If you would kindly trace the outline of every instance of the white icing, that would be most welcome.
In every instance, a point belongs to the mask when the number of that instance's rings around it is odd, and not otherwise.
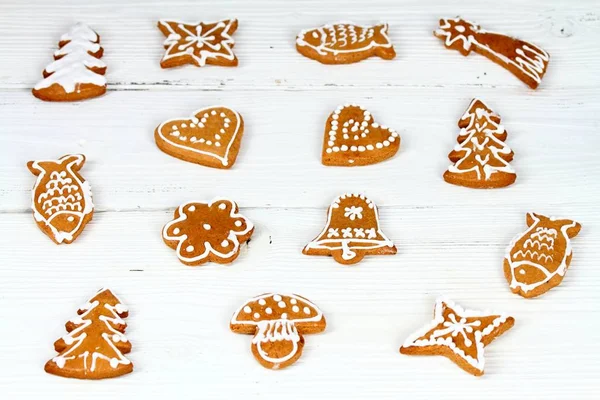
[[[229,32],[236,20],[232,19],[227,21],[220,21],[212,23],[204,23],[204,25],[217,24],[203,33],[201,23],[194,24],[197,32],[190,32],[182,22],[161,20],[159,23],[169,31],[170,33],[164,43],[168,47],[163,57],[163,61],[170,59],[187,55],[192,57],[200,66],[205,66],[208,58],[222,58],[232,61],[235,57],[232,49],[234,41]],[[181,36],[171,28],[169,22],[175,24],[188,35],[185,39],[185,44],[181,44]],[[220,30],[221,41],[215,41],[215,37],[214,32]],[[201,49],[198,56],[193,51],[193,47]],[[173,51],[176,46],[178,51]],[[217,52],[219,51],[225,51],[225,53]]]
[[[106,77],[93,71],[89,68],[104,68],[107,66],[103,62],[88,52],[97,53],[100,49],[100,45],[97,43],[98,37],[96,33],[88,27],[80,23],[74,26],[69,32],[61,37],[61,42],[69,41],[55,52],[55,57],[62,57],[56,60],[46,68],[46,72],[51,74],[36,84],[33,90],[39,90],[47,88],[54,84],[58,84],[68,93],[80,92],[80,84],[92,84],[98,86],[106,86]]]
[[[483,338],[489,335],[498,327],[506,322],[509,317],[503,314],[498,314],[494,320],[488,325],[483,328],[476,331],[472,328],[481,328],[481,321],[476,321],[469,323],[466,322],[466,318],[484,318],[492,316],[497,314],[486,311],[466,310],[448,299],[440,298],[436,302],[434,312],[434,318],[431,322],[408,337],[402,347],[406,348],[413,347],[421,347],[438,345],[447,347],[473,367],[482,372],[485,364]],[[463,337],[465,345],[469,347],[474,345],[476,350],[476,357],[471,357],[458,347],[452,339],[459,335]],[[449,320],[444,319],[443,312],[446,305],[455,312],[448,315]],[[421,338],[442,323],[444,328],[433,331],[426,340]],[[443,335],[452,334],[444,339]]]
[[[369,27],[365,27],[352,24],[341,23],[337,23],[332,25],[325,25],[318,28],[303,30],[297,36],[296,43],[298,46],[311,48],[321,55],[331,54],[336,55],[343,53],[354,53],[363,52],[375,47],[388,48],[393,47],[387,34],[388,24],[382,24]],[[320,38],[320,43],[315,46],[305,39],[308,34],[316,39]],[[377,30],[383,42],[381,43],[373,39],[375,30]],[[359,43],[362,45],[354,49],[344,48],[349,45],[353,46]],[[360,31],[360,40],[357,36],[356,31]],[[348,42],[348,36],[352,36],[349,44]]]
[[[83,166],[86,158],[82,155],[67,155],[57,160],[32,161],[31,168],[39,172],[32,191],[32,208],[35,220],[44,223],[50,230],[57,243],[68,242],[72,241],[75,233],[79,231],[87,215],[93,212],[94,206],[92,200],[91,188],[88,182],[80,180],[75,172]],[[64,214],[70,214],[79,219],[78,224],[67,232],[58,230],[52,223],[54,218]],[[41,163],[53,163],[60,164],[71,159],[59,173],[53,172],[48,176]],[[39,194],[38,189],[44,183],[44,190]],[[69,194],[64,197],[64,194],[76,192],[76,196]]]
[[[211,254],[215,255],[220,258],[227,259],[237,253],[240,246],[238,236],[242,236],[251,231],[254,227],[252,223],[242,215],[234,211],[237,207],[236,203],[231,200],[223,198],[216,198],[208,203],[209,208],[213,204],[222,201],[231,203],[229,216],[234,219],[241,218],[246,222],[246,226],[244,230],[239,232],[230,231],[228,235],[227,240],[232,244],[230,250],[225,252],[214,249],[208,241],[203,242],[205,249],[203,253],[196,255],[185,255],[183,251],[183,246],[189,236],[185,233],[176,234],[173,229],[173,235],[168,234],[172,225],[187,220],[187,216],[184,211],[189,204],[198,203],[203,202],[189,202],[179,206],[179,217],[166,224],[163,229],[162,235],[165,240],[174,241],[178,242],[176,250],[177,255],[180,260],[186,263],[194,263],[205,259]],[[192,212],[191,206],[187,209]]]
[[[482,50],[499,59],[506,64],[510,64],[516,67],[525,74],[539,84],[542,76],[546,68],[549,57],[548,53],[542,49],[532,44],[524,44],[521,48],[517,48],[516,52],[519,56],[512,59],[503,54],[499,53],[488,46],[481,43],[476,39],[479,34],[492,34],[501,35],[511,40],[516,40],[509,36],[494,32],[489,31],[482,29],[473,22],[463,20],[458,17],[453,19],[443,19],[439,29],[435,31],[436,36],[441,36],[445,37],[444,41],[446,46],[450,46],[457,41],[461,41],[465,50],[469,51],[472,46],[476,46]],[[458,25],[454,28],[458,34],[452,33],[452,25],[450,21],[454,23],[462,23],[467,26]],[[466,36],[463,34],[467,30],[474,33]]]
[[[175,121],[179,121],[181,119],[173,119],[163,122],[157,129],[159,138],[165,142],[180,149],[212,157],[220,161],[223,166],[227,166],[229,162],[228,157],[231,147],[235,141],[241,126],[241,116],[235,111],[223,106],[214,106],[198,110],[194,112],[194,116],[213,108],[224,108],[226,109],[235,115],[236,125],[222,156],[216,152],[211,152],[210,150],[206,149],[201,150],[192,146],[186,146],[170,139],[167,130]],[[204,137],[198,140],[201,143],[205,143],[208,145],[212,145],[212,141],[205,141]],[[203,118],[203,124],[207,120]],[[210,117],[205,113],[206,118]]]

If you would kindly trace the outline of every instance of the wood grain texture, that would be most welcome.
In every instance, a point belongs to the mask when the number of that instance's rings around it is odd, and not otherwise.
[[[522,399],[597,398],[600,285],[599,253],[600,137],[600,4],[596,1],[481,2],[346,0],[276,1],[38,1],[0,2],[0,306],[3,322],[0,326],[0,397],[10,399],[229,399]],[[44,374],[42,365],[55,354],[52,346],[79,305],[103,285],[111,288],[130,308],[128,336],[133,345],[134,373],[119,379],[85,383]],[[304,356],[292,368],[275,372],[261,368],[250,353],[250,337],[229,333],[228,318],[246,299],[266,291],[298,292],[322,307],[329,324],[324,334],[307,336]],[[486,376],[474,379],[443,358],[401,356],[397,351],[407,335],[430,319],[435,297],[443,293],[465,307],[503,311],[516,317],[516,326],[487,348]],[[216,195],[232,197],[258,229],[234,265],[186,268],[162,241],[159,233],[177,205],[192,199],[209,200]],[[539,299],[527,300],[511,294],[502,272],[502,257],[511,238],[525,229],[525,212],[535,211],[578,220],[584,229],[573,241],[574,259],[563,283]],[[81,173],[91,183],[97,210],[92,221],[74,245],[56,247],[36,226],[29,208],[34,177],[24,167],[28,160],[60,156],[72,152],[84,152],[88,160]],[[441,177],[458,133],[457,121],[472,97],[480,97],[499,113],[508,132],[507,143],[515,152],[516,185],[501,190],[475,191],[446,184]],[[182,162],[159,151],[153,141],[153,129],[165,119],[188,116],[195,109],[216,104],[228,105],[243,114],[246,128],[238,160],[232,170],[220,171]],[[110,92],[101,98],[73,104],[44,104],[29,94],[62,34],[76,20],[90,24],[101,34]],[[380,207],[382,228],[399,249],[396,256],[369,257],[355,267],[343,267],[326,257],[303,257],[300,249],[322,229],[329,203],[344,191],[364,192]],[[508,72],[479,55],[464,58],[447,49],[431,34],[439,17],[459,15],[538,44],[552,54],[549,69],[538,91],[531,91]],[[320,166],[324,122],[336,105],[356,101],[402,136],[402,148],[393,159],[377,165],[352,169]],[[235,36],[240,68],[187,68],[160,70],[163,37],[155,25],[158,18],[214,19],[237,16],[241,25]],[[294,49],[294,36],[301,29],[341,20],[363,23],[388,22],[398,56],[394,61],[370,60],[351,66],[325,66],[301,56]]]

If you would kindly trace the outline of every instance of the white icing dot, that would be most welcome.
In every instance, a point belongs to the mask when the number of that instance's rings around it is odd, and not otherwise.
[[[225,118],[226,116],[224,112],[221,112],[220,115],[221,118]]]
[[[259,319],[260,318],[260,314],[258,313],[254,313],[253,316],[255,319]]]
[[[291,298],[293,299],[290,299],[290,303],[294,305],[297,304],[297,300],[295,298]]]
[[[338,146],[335,146],[331,149],[335,152],[339,152],[339,150],[340,150]]]
[[[213,116],[218,114],[217,113],[215,110],[212,110],[211,112],[211,116],[212,114]]]
[[[173,234],[178,235],[180,233],[180,229],[179,228],[176,228],[173,230]]]
[[[527,272],[523,269],[520,269],[519,272],[521,275],[525,275],[526,273]]]
[[[282,319],[287,319],[288,317],[287,313],[282,313],[281,318]]]
[[[192,142],[196,142],[197,140],[198,139],[194,136],[190,138],[191,143]]]
[[[356,134],[353,138],[355,139],[353,140],[358,140],[359,138],[358,134],[357,136]]]
[[[179,131],[175,131],[171,133],[172,136],[179,137],[180,133]]]
[[[374,148],[374,146],[370,144],[366,146],[367,150],[373,150]]]
[[[376,148],[381,149],[383,147],[382,143],[378,142],[377,144],[376,142]]]
[[[393,136],[390,136],[388,139],[389,142],[392,143],[396,140],[395,139]]]
[[[208,140],[206,142],[207,145],[212,145],[212,141]]]
[[[280,295],[276,294],[274,295],[273,296],[273,300],[277,302],[281,301],[282,299],[282,297]]]
[[[204,225],[203,223],[203,227],[205,230],[209,230],[211,229],[211,225],[206,223]]]
[[[218,147],[222,146],[221,145],[220,142],[215,142],[215,146]]]
[[[326,153],[330,154],[331,152],[332,154],[332,149],[331,148],[327,148],[326,151]]]
[[[227,247],[229,243],[228,240],[224,240],[221,242],[221,246],[223,247]]]
[[[259,299],[258,301],[259,305],[260,305],[264,306],[266,303],[267,302],[263,299]]]
[[[332,146],[336,143],[334,141],[328,141],[328,146]]]
[[[279,300],[278,305],[280,308],[284,308],[286,307],[286,303],[284,301],[280,301]]]
[[[386,139],[383,143],[384,146],[388,147],[390,144],[391,143],[387,140]]]
[[[205,141],[205,139],[204,138],[200,138],[199,142],[202,143],[206,142]]]
[[[190,245],[186,247],[186,251],[188,252],[192,252],[194,250],[194,246]]]
[[[241,227],[242,225],[242,221],[238,220],[236,221],[234,222],[236,223],[234,223],[236,227]]]
[[[217,140],[221,139],[221,136],[219,134],[215,134],[214,136],[216,140],[217,138]]]
[[[304,307],[303,309],[304,313],[308,315],[310,314],[310,310],[309,307]]]
[[[196,124],[192,123],[190,123],[190,127],[193,128],[197,127],[196,126]]]
[[[292,307],[292,311],[297,313],[298,311],[299,313],[299,307],[295,305],[295,306]]]
[[[206,112],[203,116],[204,118],[208,118],[209,116],[208,112],[207,114]]]
[[[251,309],[249,306],[245,306],[243,310],[246,313],[251,313],[252,310]]]
[[[346,151],[348,150],[348,146],[346,145],[342,145],[341,148],[342,151]]]
[[[270,314],[268,315],[272,314],[272,309],[269,307],[268,306],[265,310],[266,314]]]
[[[345,139],[349,139],[349,135],[348,134],[344,134],[343,137]]]
[[[74,217],[73,216],[69,216],[67,219],[68,222],[72,222],[74,221]]]
[[[353,151],[357,151],[357,146],[354,146],[354,145],[350,147],[350,150]]]
[[[202,118],[201,121],[202,124],[205,124],[207,121],[206,117],[204,118]],[[207,116],[206,113],[205,116]]]
[[[379,124],[377,123],[373,123],[371,126],[375,128],[378,128],[379,126]]]
[[[224,128],[229,128],[230,125],[226,123],[222,126],[224,126]]]
[[[172,125],[172,129],[175,130],[179,129],[178,128],[176,125]]]
[[[187,124],[186,123],[182,123],[181,126],[181,128],[186,128],[187,126]]]
[[[465,31],[465,27],[461,25],[456,25],[455,27],[456,31],[458,31],[460,33],[464,33]]]
[[[191,205],[188,209],[188,211],[193,212],[196,210],[196,207],[192,205],[192,207]]]
[[[225,118],[224,121],[225,123],[229,123],[232,121],[228,118]]]
[[[226,208],[226,204],[222,203],[217,207],[221,210],[225,210]]]
[[[366,150],[365,146],[358,146],[358,151],[360,152],[364,152]]]
[[[337,120],[333,120],[331,123],[332,126],[336,126],[338,125],[338,121]]]
[[[347,128],[343,128],[342,131],[342,133],[348,133],[348,129]]]

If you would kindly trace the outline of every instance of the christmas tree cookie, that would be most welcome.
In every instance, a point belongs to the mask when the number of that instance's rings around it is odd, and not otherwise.
[[[516,181],[516,173],[509,163],[513,158],[514,153],[504,142],[508,134],[500,123],[500,117],[495,113],[479,99],[473,99],[467,110],[457,124],[461,129],[457,140],[458,144],[448,156],[453,163],[444,174],[444,179],[449,183],[474,188],[496,188],[508,186]]]
[[[128,316],[128,310],[110,290],[102,289],[77,311],[78,316],[68,321],[65,326],[68,334],[57,340],[54,344],[55,349],[59,354],[47,362],[45,366],[45,371],[51,374],[72,378],[85,379],[97,379],[112,378],[132,372],[134,365],[123,355],[131,352],[131,345],[124,333],[127,325],[123,319]]]
[[[103,49],[100,45],[100,36],[85,24],[79,23],[72,27],[69,32],[60,37],[59,48],[54,54],[55,61],[48,65],[43,72],[44,79],[37,83],[32,91],[34,96],[44,101],[75,101],[100,96],[106,92],[106,79],[104,75],[106,71],[106,64],[100,60],[103,54]]]

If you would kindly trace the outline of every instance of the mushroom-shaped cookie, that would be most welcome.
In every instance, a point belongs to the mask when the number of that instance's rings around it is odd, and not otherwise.
[[[304,344],[303,334],[321,333],[326,327],[326,322],[322,312],[310,301],[300,296],[292,294],[287,295],[268,293],[256,297],[248,301],[234,313],[230,323],[230,328],[234,333],[255,334],[252,343],[252,352],[257,360],[265,367],[271,369],[281,369],[294,363],[301,355]]]

